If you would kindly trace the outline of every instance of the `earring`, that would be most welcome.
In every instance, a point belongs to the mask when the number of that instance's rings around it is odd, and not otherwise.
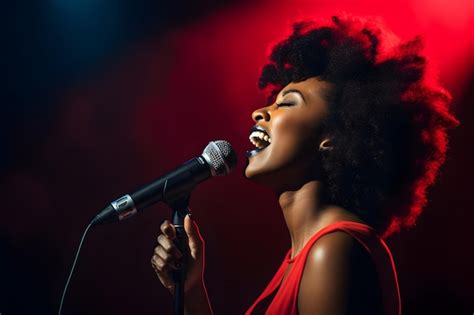
[[[321,143],[319,147],[319,150],[320,152],[325,151],[331,150],[334,148],[327,146],[325,146],[323,145],[331,140],[327,139],[322,142]]]

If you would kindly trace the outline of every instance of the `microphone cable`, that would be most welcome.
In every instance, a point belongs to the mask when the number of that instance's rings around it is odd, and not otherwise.
[[[73,264],[71,269],[63,291],[62,295],[58,312],[58,315],[61,315],[62,310],[65,296],[70,281],[77,262],[78,257],[84,240],[89,230],[92,227],[93,223],[92,221],[87,227],[84,232],[83,234],[76,253]]]

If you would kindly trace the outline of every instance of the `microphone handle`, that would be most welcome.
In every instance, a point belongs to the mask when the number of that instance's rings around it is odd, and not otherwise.
[[[184,218],[190,211],[188,206],[189,200],[189,195],[173,202],[170,206],[173,208],[173,224],[176,230],[176,237],[173,242],[183,255],[181,259],[181,268],[172,272],[175,285],[174,296],[174,315],[184,315],[184,293],[187,267],[190,254],[189,252],[188,239],[184,227]]]
[[[102,210],[92,221],[92,225],[107,223],[124,220],[134,215],[138,212],[160,201],[169,204],[185,196],[189,195],[196,185],[210,177],[212,175],[210,166],[202,156],[187,161],[179,167],[149,184],[130,194],[125,195],[115,200]]]
[[[138,211],[142,210],[159,201],[163,201],[168,204],[190,193],[195,187],[198,184],[211,176],[210,165],[201,157],[197,157],[186,162],[179,167],[153,182],[130,194]]]

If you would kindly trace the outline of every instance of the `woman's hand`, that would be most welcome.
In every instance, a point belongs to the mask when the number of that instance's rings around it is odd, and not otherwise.
[[[173,271],[182,268],[182,263],[181,259],[183,255],[176,246],[173,241],[176,236],[176,231],[174,226],[166,219],[160,227],[162,233],[157,238],[158,244],[154,250],[154,254],[151,260],[152,266],[156,273],[161,283],[174,295],[174,290]],[[184,222],[184,226],[187,237],[187,244],[189,255],[186,268],[185,292],[198,286],[203,286],[202,282],[204,263],[204,241],[195,222],[191,220],[190,216],[186,215]]]

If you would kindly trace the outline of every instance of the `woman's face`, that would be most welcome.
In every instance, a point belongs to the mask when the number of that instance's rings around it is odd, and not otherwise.
[[[301,180],[316,163],[320,144],[327,138],[320,134],[319,128],[322,120],[328,114],[328,105],[324,97],[331,87],[330,83],[312,77],[302,81],[288,84],[279,93],[274,104],[257,110],[252,113],[252,118],[256,123],[249,135],[250,141],[255,145],[255,149],[247,152],[248,164],[245,170],[245,177],[272,186],[279,186]]]

